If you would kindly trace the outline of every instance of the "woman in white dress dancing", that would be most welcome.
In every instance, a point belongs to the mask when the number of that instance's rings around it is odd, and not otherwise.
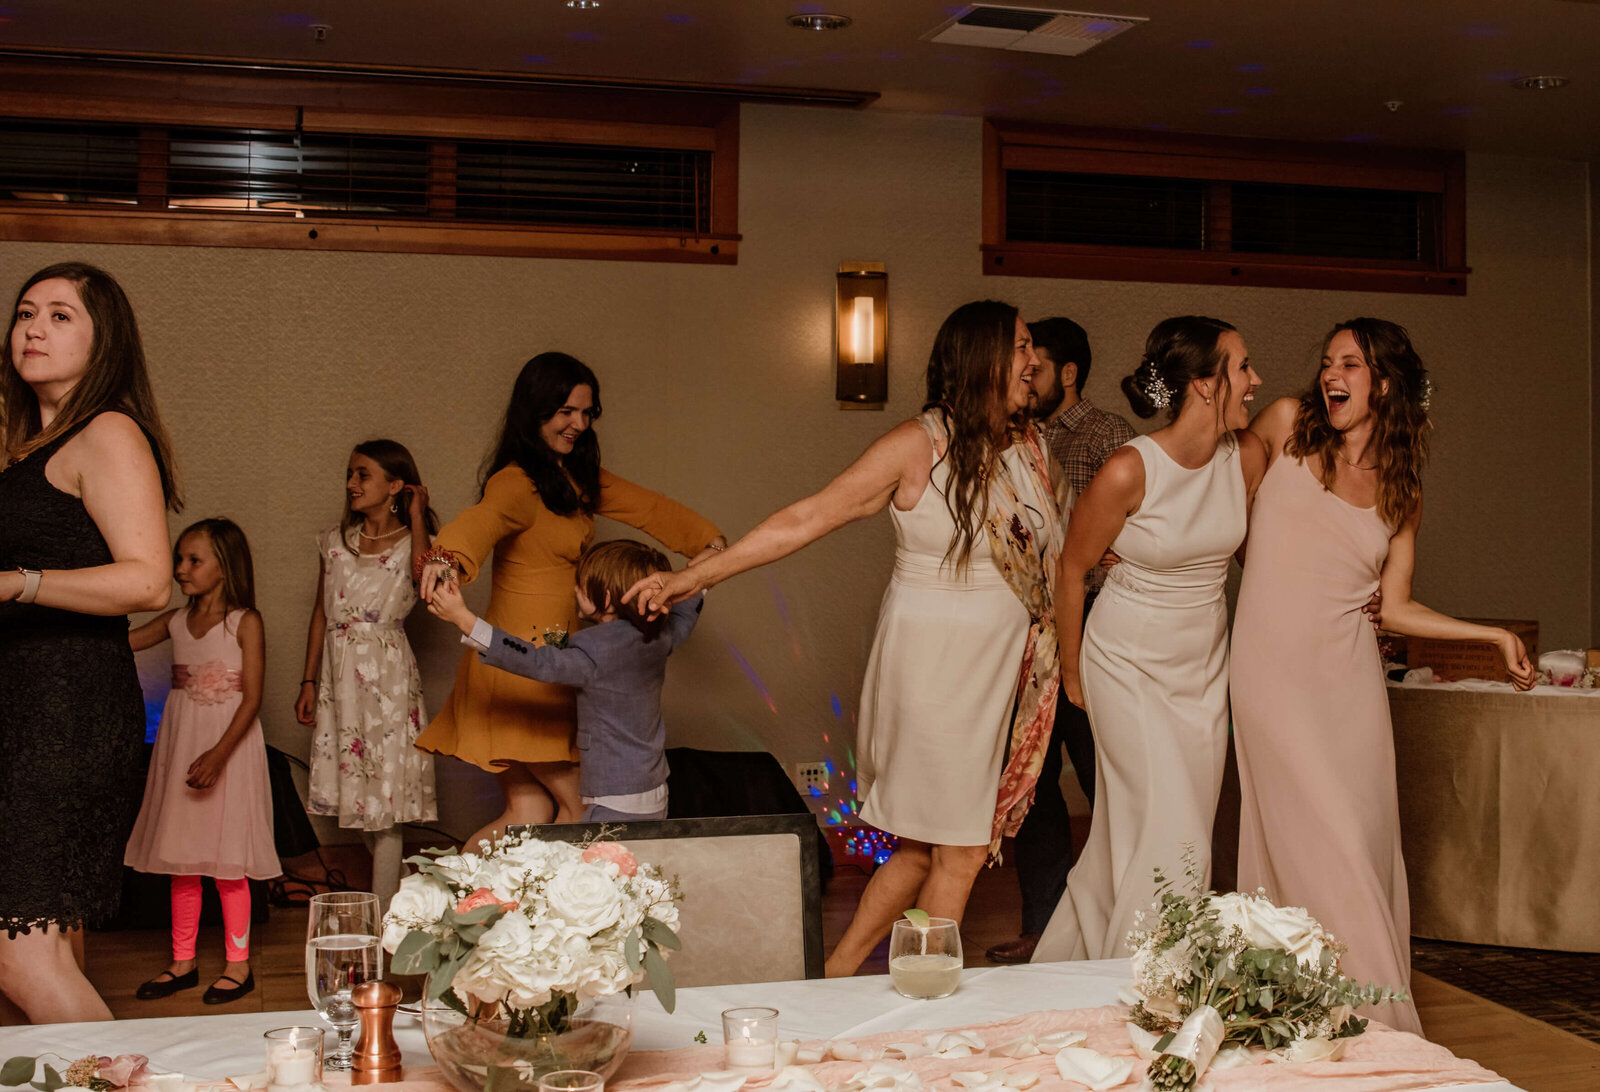
[[[1253,391],[1260,384],[1238,332],[1221,320],[1189,316],[1163,320],[1148,336],[1144,360],[1122,386],[1141,418],[1166,408],[1172,423],[1117,450],[1093,479],[1072,513],[1055,585],[1064,696],[1087,710],[1095,741],[1097,790],[1089,840],[1034,954],[1034,961],[1111,958],[1129,954],[1125,940],[1137,913],[1155,902],[1154,868],[1180,878],[1185,845],[1192,845],[1208,880],[1212,828],[1226,755],[1228,725],[1227,620],[1224,585],[1230,559],[1246,536],[1248,505],[1267,462],[1263,446],[1246,428]],[[1110,548],[1122,559],[1111,571],[1079,642],[1084,575]]]
[[[884,597],[863,687],[856,744],[863,819],[900,837],[899,849],[872,877],[849,928],[826,964],[829,976],[851,975],[907,908],[915,905],[936,916],[960,920],[974,879],[1003,832],[1013,834],[1027,808],[1053,720],[1058,675],[1049,583],[1056,564],[1066,487],[1026,414],[1036,359],[1027,327],[1008,304],[986,301],[963,305],[946,320],[936,337],[927,373],[927,404],[922,414],[888,432],[822,491],[779,511],[719,555],[676,573],[654,573],[628,592],[653,612],[742,571],[782,558],[848,522],[890,507],[897,540],[895,571]]]

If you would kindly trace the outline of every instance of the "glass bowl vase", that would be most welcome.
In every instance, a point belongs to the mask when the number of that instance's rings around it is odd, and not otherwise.
[[[578,1069],[596,1072],[609,1081],[622,1064],[631,1045],[633,1006],[631,994],[613,994],[580,1004],[567,1031],[525,1037],[508,1035],[509,1021],[504,1015],[471,1018],[439,1001],[424,999],[422,1007],[423,1029],[428,1048],[445,1079],[459,1092],[536,1092],[539,1077],[552,1071]]]

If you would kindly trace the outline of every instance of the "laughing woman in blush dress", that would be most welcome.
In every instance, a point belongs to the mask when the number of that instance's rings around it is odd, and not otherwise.
[[[1157,898],[1153,870],[1180,877],[1186,845],[1192,845],[1207,879],[1212,826],[1222,779],[1228,732],[1227,613],[1223,587],[1231,558],[1245,537],[1249,501],[1265,468],[1264,451],[1244,428],[1257,378],[1238,332],[1221,320],[1187,315],[1158,323],[1147,339],[1145,359],[1123,385],[1135,411],[1145,418],[1167,407],[1172,423],[1117,450],[1093,479],[1072,512],[1055,582],[1055,610],[1061,649],[1063,695],[1086,710],[1094,732],[1097,789],[1089,839],[1033,955],[1034,961],[1125,957],[1128,931]],[[1110,547],[1120,556],[1083,629],[1083,577]]]
[[[1366,317],[1339,324],[1328,337],[1316,380],[1302,397],[1277,400],[1250,427],[1265,444],[1270,462],[1253,512],[1233,639],[1231,690],[1243,803],[1239,857],[1239,889],[1263,888],[1276,903],[1304,906],[1350,949],[1341,966],[1352,977],[1400,988],[1409,986],[1409,906],[1400,842],[1397,787],[1390,715],[1375,634],[1361,611],[1375,589],[1381,588],[1384,628],[1408,635],[1493,642],[1499,647],[1519,690],[1531,686],[1533,671],[1521,642],[1508,631],[1462,622],[1432,611],[1411,599],[1416,539],[1421,517],[1421,474],[1429,431],[1426,371],[1402,326]],[[1386,1005],[1367,1013],[1401,1030],[1421,1032],[1414,1005]]]

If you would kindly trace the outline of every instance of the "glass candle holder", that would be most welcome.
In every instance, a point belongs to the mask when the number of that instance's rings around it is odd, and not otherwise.
[[[552,1071],[539,1076],[537,1084],[538,1092],[604,1092],[604,1079],[600,1073],[587,1070],[568,1069]]]
[[[324,1051],[324,1033],[321,1028],[305,1026],[291,1026],[270,1030],[264,1033],[266,1044],[266,1068],[268,1092],[307,1092],[321,1088]]]
[[[721,1014],[726,1054],[726,1066],[731,1069],[775,1069],[778,1010],[768,1007],[745,1007],[726,1010]]]

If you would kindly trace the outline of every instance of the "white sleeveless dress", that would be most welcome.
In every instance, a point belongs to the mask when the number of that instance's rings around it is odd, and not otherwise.
[[[1227,620],[1224,587],[1229,561],[1246,534],[1246,491],[1237,444],[1229,435],[1205,467],[1183,468],[1147,436],[1130,441],[1145,463],[1145,496],[1139,510],[1128,517],[1112,548],[1123,560],[1112,568],[1087,623],[1080,656],[1081,680],[1095,740],[1097,790],[1089,840],[1034,954],[1034,962],[1124,957],[1136,914],[1155,903],[1154,868],[1182,883],[1184,845],[1191,842],[1209,883],[1211,835],[1226,755],[1228,724]]]
[[[883,599],[863,686],[857,736],[857,784],[863,821],[904,838],[940,845],[979,846],[989,841],[1030,617],[996,566],[981,527],[967,567],[958,573],[944,557],[955,535],[955,524],[944,499],[950,476],[948,463],[936,455],[928,486],[909,512],[889,505],[896,535],[895,569]],[[1021,450],[1014,446],[1002,454],[1002,468],[1034,511],[1047,512]],[[1039,536],[1058,536],[1061,530],[1038,517],[1034,530]],[[925,414],[918,421],[936,438],[941,428]]]

